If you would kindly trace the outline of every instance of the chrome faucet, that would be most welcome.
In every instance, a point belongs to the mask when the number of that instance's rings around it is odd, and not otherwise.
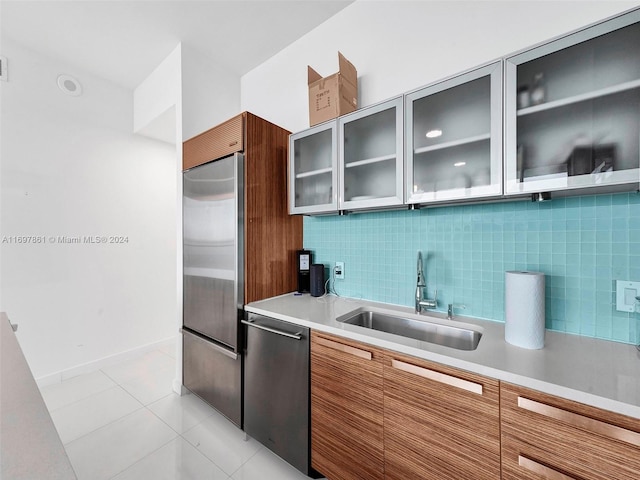
[[[433,299],[424,298],[424,290],[426,289],[426,285],[423,268],[422,256],[420,251],[418,251],[417,266],[417,281],[415,297],[415,313],[420,314],[423,309],[430,309],[437,308],[437,289],[435,292],[435,298]]]
[[[448,303],[447,319],[449,320],[453,320],[454,318],[454,309],[466,309],[466,305],[460,304],[456,304],[450,303],[449,305]]]

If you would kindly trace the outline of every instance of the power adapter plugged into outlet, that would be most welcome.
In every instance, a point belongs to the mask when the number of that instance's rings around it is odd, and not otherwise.
[[[334,273],[335,279],[344,279],[344,262],[336,262],[334,269]]]

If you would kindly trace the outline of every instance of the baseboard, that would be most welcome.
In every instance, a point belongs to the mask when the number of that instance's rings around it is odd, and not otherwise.
[[[131,359],[141,356],[149,352],[176,342],[178,338],[174,336],[160,341],[151,343],[123,352],[98,359],[94,361],[83,364],[51,374],[40,377],[35,380],[39,388],[49,385],[55,384],[82,374],[94,372],[102,368],[106,367]]]
[[[189,394],[190,394],[190,391],[183,385],[181,380],[176,378],[173,382],[172,387],[174,392],[179,395],[182,396]]]

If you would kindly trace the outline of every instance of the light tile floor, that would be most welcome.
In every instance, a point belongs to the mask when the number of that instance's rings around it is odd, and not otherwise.
[[[133,359],[42,388],[42,394],[79,480],[303,480],[308,478],[242,432],[225,418],[194,395],[177,396],[171,388],[176,369],[173,344]]]

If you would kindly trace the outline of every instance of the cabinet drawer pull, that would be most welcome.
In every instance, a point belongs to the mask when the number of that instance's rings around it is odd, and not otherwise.
[[[183,334],[184,336],[195,339],[200,342],[208,348],[217,352],[234,360],[238,360],[238,354],[233,351],[216,344],[197,333],[188,331],[180,327],[179,332]]]
[[[320,344],[329,348],[336,350],[365,359],[370,360],[372,359],[372,353],[368,351],[360,349],[336,342],[321,337],[317,337],[316,341]]]
[[[238,144],[238,141],[236,140],[234,141],[233,141],[229,143],[229,147],[230,147],[234,146]]]
[[[518,396],[518,406],[526,410],[564,422],[572,426],[588,430],[594,433],[631,444],[640,447],[640,434],[630,430],[565,410]]]
[[[559,472],[553,469],[541,464],[534,461],[519,454],[518,460],[519,466],[539,475],[540,475],[549,480],[576,480],[574,478]]]
[[[392,359],[392,367],[406,372],[421,376],[425,378],[465,390],[474,393],[482,395],[483,393],[483,385],[462,379],[435,371],[397,360]]]

